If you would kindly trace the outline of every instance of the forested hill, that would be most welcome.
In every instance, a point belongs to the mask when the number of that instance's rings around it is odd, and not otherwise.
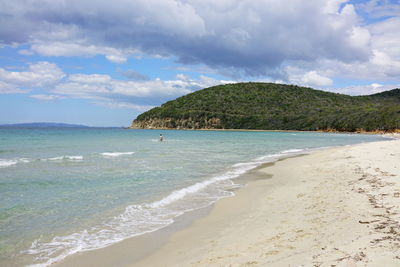
[[[208,88],[180,97],[175,100],[167,102],[160,107],[154,108],[138,116],[133,122],[131,128],[216,129],[254,129],[277,130],[320,130],[353,131],[374,131],[378,130],[389,131],[400,129],[400,88],[368,96],[351,96],[333,93],[292,85],[268,83],[238,83],[217,86]]]

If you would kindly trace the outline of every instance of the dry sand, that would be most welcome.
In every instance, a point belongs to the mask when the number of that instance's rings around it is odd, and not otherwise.
[[[61,265],[66,266],[234,266],[400,266],[400,140],[392,140],[323,150],[314,152],[308,155],[286,159],[256,170],[249,174],[255,178],[244,187],[237,191],[235,197],[223,199],[217,202],[208,215],[198,218],[190,225],[170,235],[164,244],[139,261],[133,256],[143,240],[134,238],[111,247],[67,258]],[[123,255],[115,251],[126,251]]]

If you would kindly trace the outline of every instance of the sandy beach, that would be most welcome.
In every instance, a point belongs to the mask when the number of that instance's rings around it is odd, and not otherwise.
[[[321,150],[308,154],[285,159],[266,165],[247,174],[248,183],[236,192],[234,197],[222,199],[211,208],[199,212],[175,231],[165,231],[127,240],[106,248],[74,255],[61,262],[56,266],[400,266],[400,140],[383,141]],[[143,247],[151,247],[148,251]]]

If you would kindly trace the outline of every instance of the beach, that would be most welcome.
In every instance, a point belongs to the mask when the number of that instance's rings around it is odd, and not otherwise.
[[[221,199],[201,215],[196,216],[178,230],[158,235],[161,238],[157,246],[157,232],[149,239],[142,237],[129,239],[112,246],[71,256],[60,262],[59,266],[399,266],[400,262],[400,179],[400,140],[389,140],[320,150],[266,164],[246,174],[247,180],[246,185],[236,191],[234,197]],[[147,251],[142,251],[150,242],[154,247]]]
[[[183,131],[173,130],[162,132],[165,138],[162,143],[158,139],[160,132],[151,130],[139,130],[81,128],[77,129],[0,129],[1,141],[0,162],[1,176],[0,221],[0,266],[25,266],[35,264],[43,266],[78,258],[77,262],[83,266],[91,265],[90,261],[80,260],[81,255],[94,255],[106,266],[126,266],[148,256],[168,242],[173,234],[187,228],[211,211],[214,203],[234,195],[239,189],[257,179],[264,179],[269,176],[255,171],[278,160],[326,148],[388,140],[380,135],[349,134],[301,132]]]

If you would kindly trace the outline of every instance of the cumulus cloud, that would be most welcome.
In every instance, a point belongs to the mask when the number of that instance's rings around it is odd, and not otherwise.
[[[166,99],[170,100],[197,90],[216,85],[230,82],[229,81],[219,80],[204,76],[200,76],[199,79],[192,79],[182,74],[177,75],[175,79],[167,80],[153,79],[155,80],[120,80],[114,79],[107,75],[93,74],[89,75],[85,74],[74,74],[69,76],[53,88],[50,92],[59,98],[70,98],[91,99],[95,100],[94,104],[110,108],[127,109],[133,109],[139,111],[145,111],[155,106],[149,105],[136,104],[137,102],[150,101],[155,98],[157,106],[160,102],[160,99]],[[47,96],[36,96],[36,98],[47,98]],[[48,97],[54,99],[52,95]]]
[[[53,63],[45,62],[39,62],[37,63],[31,63],[29,66],[27,71],[9,71],[3,68],[0,68],[0,81],[2,85],[2,88],[15,88],[11,89],[17,92],[24,92],[23,88],[27,88],[44,87],[50,86],[60,81],[65,75],[61,69]],[[8,91],[4,89],[3,92]]]
[[[167,80],[155,79],[152,80],[147,77],[141,77],[139,73],[128,71],[126,74],[137,76],[139,75],[141,79],[137,80],[123,80],[117,79],[105,74],[86,74],[78,73],[66,75],[56,64],[47,62],[29,63],[26,70],[16,71],[9,71],[0,67],[0,94],[12,94],[33,92],[29,97],[40,100],[50,101],[69,98],[97,100],[95,103],[107,103],[102,105],[107,107],[143,110],[152,107],[152,105],[141,105],[133,104],[133,100],[147,101],[154,100],[159,104],[161,99],[167,99],[169,100],[200,89],[215,85],[230,82],[205,76],[201,76],[196,80],[182,74],[178,74],[174,79]]]
[[[397,33],[400,28],[400,17],[394,17],[368,25],[367,29],[371,36],[370,40],[371,54],[368,61],[355,63],[349,62],[345,62],[333,59],[319,59],[315,62],[297,62],[290,65],[285,71],[290,75],[292,69],[299,69],[304,71],[312,69],[323,73],[324,76],[348,79],[352,79],[376,81],[398,81],[400,77],[400,49],[400,35]],[[360,41],[365,38],[361,33]]]
[[[47,62],[40,62],[36,63],[29,64],[29,70],[27,71],[15,72],[17,71],[8,71],[0,67],[0,81],[7,82],[12,84],[21,85],[28,85],[34,87],[38,87],[48,85],[56,82],[63,78],[64,74],[62,70],[58,68],[55,64]]]
[[[310,71],[303,75],[302,79],[301,80],[303,84],[311,86],[319,86],[317,87],[324,86],[329,86],[333,84],[333,83],[332,79],[328,78],[318,74],[316,71]]]
[[[0,67],[0,94],[9,94],[34,92],[29,97],[40,100],[50,101],[68,98],[85,99],[92,99],[106,107],[142,110],[152,107],[151,105],[141,105],[133,104],[132,101],[140,99],[144,101],[151,99],[170,99],[210,86],[228,82],[228,81],[217,80],[206,76],[200,76],[199,79],[192,79],[182,74],[177,75],[175,79],[167,80],[156,79],[152,80],[148,78],[139,80],[121,80],[113,78],[109,75],[101,74],[72,74],[66,75],[57,65],[47,62],[30,63],[27,71],[9,71]],[[136,77],[139,73],[133,73]],[[132,75],[132,71],[127,73]]]
[[[314,61],[320,59],[333,59],[343,62],[367,61],[371,55],[369,30],[362,26],[353,5],[348,4],[346,0],[255,0],[251,1],[235,0],[216,1],[176,0],[134,0],[130,1],[115,0],[112,5],[107,1],[51,0],[23,0],[19,1],[2,1],[3,8],[0,17],[0,39],[5,43],[31,43],[30,51],[49,56],[91,56],[99,54],[105,55],[111,62],[124,63],[131,54],[142,53],[154,56],[174,56],[182,63],[196,64],[201,63],[222,71],[226,74],[265,75],[279,75],[278,68],[287,61]]]
[[[159,97],[176,97],[210,86],[228,82],[214,79],[206,76],[202,76],[197,80],[191,79],[184,75],[177,75],[176,79],[163,81],[159,79],[152,80],[130,81],[113,79],[108,75],[90,74],[92,75],[82,74],[72,74],[62,82],[56,85],[52,92],[55,93],[66,96],[84,98],[99,98],[110,95],[119,96],[126,96],[143,98],[156,96]]]
[[[326,73],[322,73],[315,70],[310,71],[304,70],[308,68],[302,68],[291,66],[286,66],[285,71],[287,74],[287,82],[298,85],[320,88],[324,88],[325,87],[330,86],[334,83],[332,79],[328,77]],[[282,81],[280,81],[284,83],[286,82]]]
[[[372,25],[369,27],[371,32],[375,35],[372,41],[372,47],[374,51],[374,56],[372,63],[378,66],[383,69],[385,75],[398,78],[400,75],[400,37],[399,33],[400,25],[400,17],[395,17]]]
[[[129,55],[135,53],[132,51],[116,49],[111,47],[98,46],[94,45],[88,45],[81,41],[76,40],[72,43],[60,42],[49,42],[37,41],[32,45],[30,50],[22,50],[21,53],[24,51],[25,54],[27,54],[35,52],[41,55],[46,56],[87,56],[87,57],[99,55],[103,55],[110,61],[116,63],[125,63]]]
[[[294,84],[320,88],[321,87],[325,87],[329,86],[333,84],[333,80],[321,74],[316,71],[305,71],[303,70],[304,69],[287,66],[286,71],[288,74],[288,80],[289,82]]]

